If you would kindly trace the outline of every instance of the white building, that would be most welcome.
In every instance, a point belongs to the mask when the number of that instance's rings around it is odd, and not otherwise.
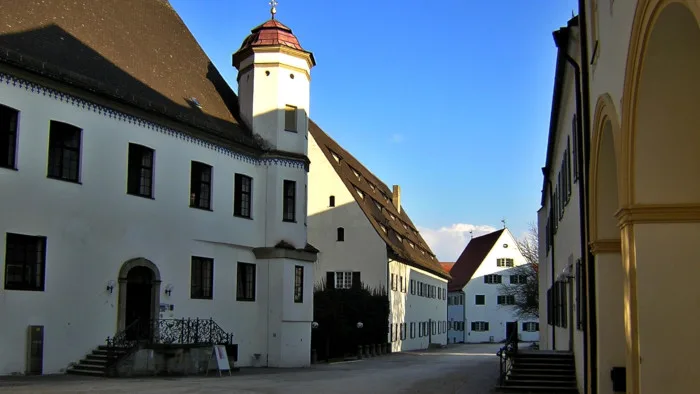
[[[312,54],[302,49],[289,29],[273,19],[254,29],[241,48],[232,47],[234,65],[239,68],[240,96],[232,91],[166,0],[110,0],[94,1],[29,0],[3,3],[0,19],[0,199],[0,247],[3,259],[0,274],[0,374],[58,373],[137,320],[194,318],[211,319],[238,344],[238,366],[300,367],[310,363],[314,249],[306,243],[307,132],[310,70],[315,63]],[[43,333],[43,359],[31,364],[27,355],[29,327]]]
[[[393,351],[427,348],[431,344],[446,344],[447,311],[446,300],[448,274],[442,268],[426,242],[422,238],[401,204],[400,188],[396,186],[391,190],[312,121],[310,125],[309,156],[312,163],[309,174],[308,228],[309,242],[320,249],[314,280],[336,288],[348,288],[363,284],[372,288],[383,288],[389,290],[390,306],[390,327],[389,338]]]
[[[475,343],[504,341],[513,331],[517,331],[520,341],[537,341],[539,336],[539,323],[534,319],[519,319],[512,306],[515,302],[514,296],[502,295],[502,283],[518,284],[528,278],[515,272],[514,268],[527,263],[509,229],[502,229],[470,240],[465,249],[449,271],[452,277],[449,283],[448,306],[448,338],[451,343],[460,342]]]

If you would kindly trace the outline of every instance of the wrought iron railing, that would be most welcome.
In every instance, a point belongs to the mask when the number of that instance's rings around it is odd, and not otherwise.
[[[514,330],[511,334],[506,340],[504,346],[500,348],[496,355],[500,358],[500,384],[503,385],[509,372],[512,367],[513,362],[514,358],[518,351],[518,338],[517,331]]]
[[[233,344],[233,334],[225,332],[213,319],[158,319],[152,321],[150,343],[155,344],[172,344],[183,345],[206,344]]]
[[[107,337],[107,367],[110,368],[121,358],[134,352],[139,346],[139,337],[143,326],[138,319],[131,323],[123,330],[119,332],[112,337]]]

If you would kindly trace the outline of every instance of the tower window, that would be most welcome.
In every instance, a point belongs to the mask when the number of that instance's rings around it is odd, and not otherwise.
[[[289,105],[285,105],[285,131],[297,132],[297,107]]]
[[[335,196],[330,196],[329,199],[329,206],[331,207],[335,207]]]
[[[337,230],[337,241],[340,242],[344,242],[344,228],[342,227],[338,227]]]

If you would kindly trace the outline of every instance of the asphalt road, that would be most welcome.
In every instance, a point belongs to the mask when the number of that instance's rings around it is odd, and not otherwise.
[[[471,394],[492,393],[498,376],[498,360],[495,354],[500,345],[488,344],[472,345],[451,345],[445,349],[395,354],[357,361],[329,364],[319,364],[305,369],[243,369],[232,376],[216,377],[150,378],[110,379],[71,376],[23,377],[0,378],[0,393],[30,393],[34,394],[53,393],[97,393],[106,394],[129,393],[172,394],[185,393],[275,394],[376,393],[386,394],[391,393],[406,394],[410,393]]]

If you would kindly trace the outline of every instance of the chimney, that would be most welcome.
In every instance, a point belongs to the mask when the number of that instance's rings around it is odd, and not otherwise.
[[[401,206],[400,202],[401,196],[400,186],[398,185],[393,185],[393,196],[392,200],[394,205],[399,213],[401,213]]]

